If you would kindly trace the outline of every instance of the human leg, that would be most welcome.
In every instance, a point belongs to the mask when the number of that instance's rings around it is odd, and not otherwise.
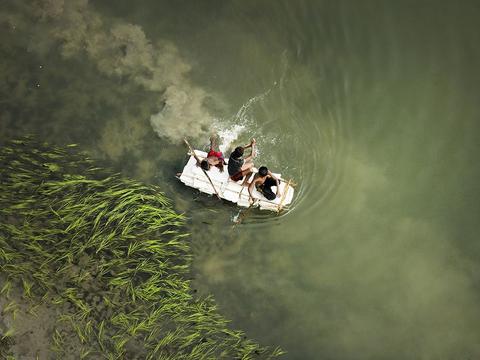
[[[248,182],[252,174],[253,173],[249,170],[248,169],[244,175],[244,181],[242,182],[242,186],[245,186],[249,184]]]
[[[212,133],[210,137],[210,150],[212,150],[216,151],[216,149],[219,149],[220,138],[218,134],[216,133]]]
[[[241,170],[241,171],[246,173],[247,171],[251,171],[251,170],[253,167],[253,162],[246,162],[242,165]]]

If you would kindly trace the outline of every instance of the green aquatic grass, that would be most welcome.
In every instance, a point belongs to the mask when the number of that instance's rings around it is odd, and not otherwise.
[[[20,289],[24,300],[32,303],[31,310],[41,303],[53,305],[61,309],[51,336],[50,350],[61,358],[73,332],[78,343],[78,358],[197,359],[243,359],[270,358],[282,354],[281,350],[265,348],[246,338],[242,332],[229,329],[227,320],[218,314],[213,298],[194,299],[187,278],[190,262],[189,246],[183,229],[184,217],[174,212],[168,199],[157,187],[145,185],[99,168],[85,154],[79,153],[73,145],[61,148],[35,142],[26,138],[8,143],[0,152],[0,272],[6,279],[0,291],[1,296],[10,297],[13,287]],[[14,301],[5,307],[3,312],[15,312],[17,308]],[[9,333],[3,337],[8,340],[14,333]]]

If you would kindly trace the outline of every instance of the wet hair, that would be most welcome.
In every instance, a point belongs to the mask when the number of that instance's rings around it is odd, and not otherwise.
[[[261,166],[258,171],[258,173],[261,177],[265,177],[268,173],[268,171],[267,167],[263,166]]]
[[[208,171],[210,169],[210,165],[206,159],[201,161],[200,165],[203,170]]]
[[[243,156],[244,152],[244,148],[242,147],[236,147],[232,154],[233,157],[236,158],[241,158]]]

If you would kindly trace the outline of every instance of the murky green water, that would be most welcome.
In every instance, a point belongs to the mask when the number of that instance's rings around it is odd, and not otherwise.
[[[480,74],[480,8],[475,1],[446,2],[384,1],[136,1],[99,1],[86,6],[82,1],[50,1],[41,13],[9,0],[1,11],[0,126],[2,138],[32,132],[50,141],[75,142],[129,176],[162,185],[180,210],[191,216],[192,244],[196,253],[194,283],[202,294],[213,293],[223,312],[237,326],[264,344],[278,344],[288,352],[287,359],[472,359],[480,356],[480,325],[479,165],[480,130],[478,101]],[[181,137],[199,135],[196,144],[205,144],[211,124],[224,131],[241,124],[240,143],[255,135],[261,148],[257,164],[266,164],[297,181],[296,201],[289,212],[280,217],[256,211],[250,212],[242,224],[233,228],[232,219],[240,210],[186,188],[172,177],[185,160]]]

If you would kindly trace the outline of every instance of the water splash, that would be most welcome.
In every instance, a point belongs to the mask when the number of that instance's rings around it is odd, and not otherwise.
[[[251,112],[257,103],[265,99],[271,91],[273,89],[271,88],[264,92],[251,98],[240,107],[236,114],[229,119],[215,119],[213,126],[220,139],[220,144],[219,148],[223,153],[241,144],[236,144],[242,137],[246,137],[250,138],[254,136],[257,137],[261,136],[258,132],[258,127],[255,121],[251,116]],[[274,142],[274,139],[270,141]]]
[[[221,152],[225,152],[234,147],[234,143],[238,138],[245,130],[246,128],[245,124],[234,124],[228,127],[220,127],[219,125],[215,126],[216,131],[218,135],[220,141],[219,141],[221,145],[219,147]]]
[[[242,105],[234,117],[234,120],[238,121],[242,121],[247,120],[249,119],[248,115],[251,108],[258,102],[262,100],[271,92],[272,88],[269,89],[263,93],[255,96],[249,99],[246,103]]]

